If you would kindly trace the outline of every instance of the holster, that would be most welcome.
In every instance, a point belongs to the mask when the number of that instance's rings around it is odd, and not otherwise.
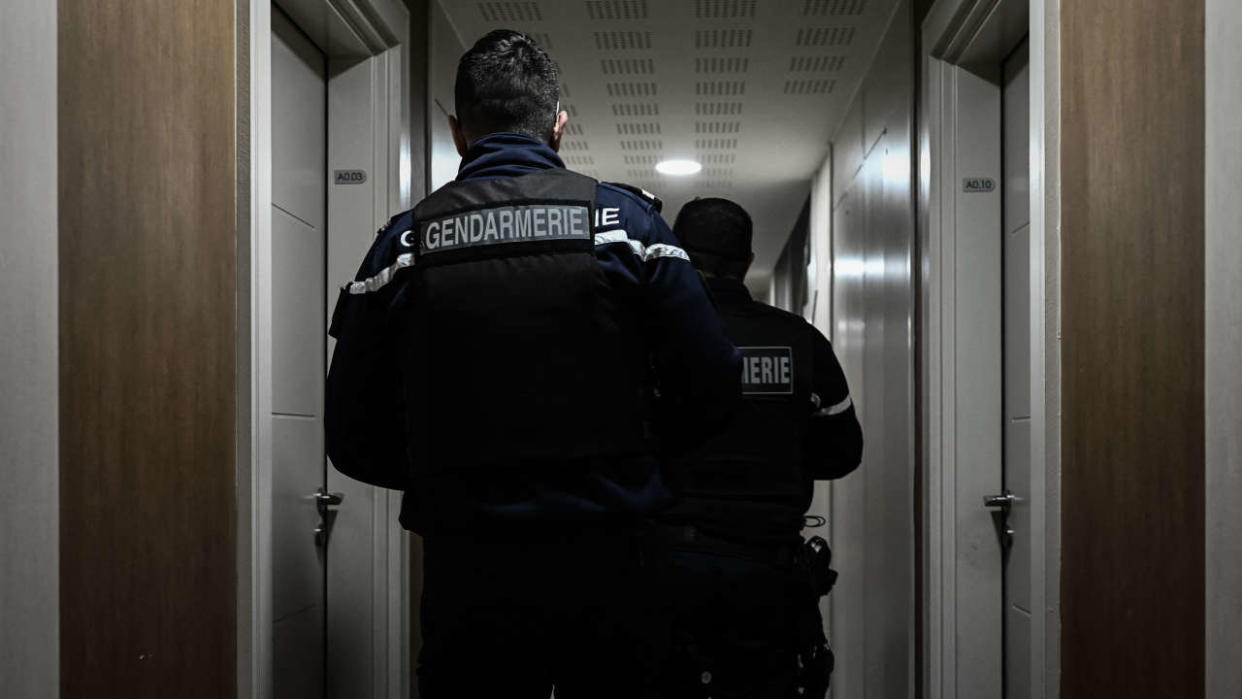
[[[817,536],[806,541],[796,556],[793,567],[796,620],[794,632],[799,666],[798,679],[799,696],[821,699],[826,696],[835,663],[835,659],[823,631],[822,616],[819,609],[819,599],[830,592],[837,578],[837,572],[831,569],[831,550],[823,539]]]

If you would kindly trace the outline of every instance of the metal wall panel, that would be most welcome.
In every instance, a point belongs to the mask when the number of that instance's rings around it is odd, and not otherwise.
[[[58,654],[57,296],[56,4],[42,0],[18,0],[5,4],[0,31],[0,175],[0,327],[5,335],[0,347],[0,490],[7,495],[0,509],[0,671],[0,686],[9,697],[55,697],[58,692]]]
[[[1205,213],[1206,287],[1206,503],[1206,696],[1212,699],[1235,697],[1242,684],[1242,624],[1242,544],[1238,534],[1242,529],[1242,397],[1242,308],[1237,295],[1242,286],[1242,197],[1238,197],[1238,183],[1242,181],[1242,96],[1238,76],[1242,74],[1242,5],[1235,0],[1206,0],[1206,209]]]
[[[842,578],[832,595],[832,640],[838,656],[838,672],[833,681],[836,697],[901,697],[912,692],[911,664],[914,654],[913,399],[913,337],[914,291],[911,273],[914,240],[913,197],[910,166],[912,129],[913,65],[910,8],[904,1],[896,7],[875,61],[834,144],[833,264],[833,341],[847,375],[864,430],[866,445],[861,470],[832,485],[833,546]],[[869,134],[872,140],[856,147]]]

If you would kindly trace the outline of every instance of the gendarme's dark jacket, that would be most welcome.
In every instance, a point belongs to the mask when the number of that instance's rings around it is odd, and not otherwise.
[[[659,394],[648,416],[657,437],[649,446],[624,456],[550,458],[534,468],[456,468],[451,451],[442,448],[431,457],[418,449],[409,418],[436,410],[410,387],[404,363],[411,360],[410,346],[426,339],[410,332],[408,311],[385,311],[418,304],[410,251],[417,234],[414,210],[397,215],[379,232],[354,281],[341,293],[329,333],[337,340],[327,383],[326,432],[328,456],[345,473],[368,473],[379,468],[396,475],[382,484],[405,490],[400,521],[407,528],[425,534],[479,532],[498,523],[597,522],[632,519],[663,509],[672,499],[661,475],[659,454],[675,452],[704,439],[736,405],[739,392],[739,354],[729,341],[700,279],[656,208],[655,199],[616,185],[598,183],[594,195],[594,258],[604,276],[610,303],[622,298],[627,307],[620,317],[633,320],[624,333],[641,339],[644,355],[625,362],[627,368],[598,362],[599,384],[616,386],[615,372],[641,364],[650,365],[654,392]],[[493,134],[473,144],[463,159],[457,182],[500,181],[564,166],[553,149],[533,139],[515,134]],[[505,386],[480,385],[468,371],[456,378],[463,396],[479,401],[510,399]],[[494,439],[495,432],[480,424],[476,439]],[[460,411],[460,421],[453,426],[469,425],[470,411]],[[552,298],[531,288],[530,297]],[[417,463],[418,458],[437,460],[435,464]],[[504,300],[512,304],[526,297],[520,296]],[[504,452],[503,443],[488,452]]]
[[[728,419],[727,427],[701,445],[671,461],[665,470],[680,500],[662,518],[679,525],[692,525],[717,537],[752,540],[787,540],[803,528],[803,516],[810,505],[814,480],[841,478],[860,464],[863,443],[862,434],[843,372],[828,340],[801,317],[753,300],[743,283],[721,278],[707,279],[730,339],[742,352],[743,405]]]

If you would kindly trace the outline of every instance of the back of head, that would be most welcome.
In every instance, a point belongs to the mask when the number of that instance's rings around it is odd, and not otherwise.
[[[739,205],[724,198],[699,198],[686,203],[679,212],[674,225],[674,233],[688,253],[695,267],[706,274],[740,281],[744,278],[752,259],[753,224],[750,215]]]
[[[474,139],[493,133],[510,132],[530,136],[544,142],[550,141],[557,118],[559,99],[559,72],[556,63],[528,36],[519,32],[501,29],[492,31],[480,39],[460,58],[455,85],[455,106],[457,118],[465,131]]]

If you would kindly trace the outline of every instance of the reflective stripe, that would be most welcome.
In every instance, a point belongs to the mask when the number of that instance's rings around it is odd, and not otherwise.
[[[667,244],[654,244],[650,246],[645,246],[639,241],[629,238],[627,231],[618,229],[594,234],[596,245],[619,243],[627,243],[637,257],[645,261],[658,258],[677,258],[689,261],[688,255],[682,248]]]
[[[345,285],[349,293],[356,295],[377,291],[392,281],[398,271],[414,265],[414,253],[404,253],[399,255],[394,263],[386,267],[375,275],[364,280],[351,282]]]
[[[852,406],[852,401],[851,397],[847,395],[845,399],[838,403],[818,411],[813,414],[816,416],[833,416],[843,413]]]
[[[687,253],[681,248],[676,246],[665,244],[655,244],[647,248],[643,256],[644,260],[649,260],[655,258],[662,258],[666,257],[677,258],[689,261]]]

